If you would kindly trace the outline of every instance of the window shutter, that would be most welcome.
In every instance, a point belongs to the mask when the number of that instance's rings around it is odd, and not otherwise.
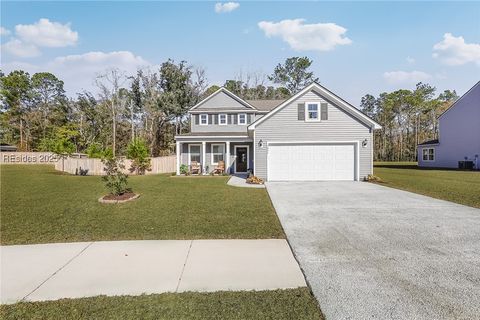
[[[214,114],[213,116],[212,114],[214,121],[211,123],[216,124],[220,123],[218,122],[219,118],[219,115],[218,114]]]
[[[208,117],[209,119],[208,124],[213,124],[214,119],[214,115],[213,114],[209,114]]]
[[[251,118],[252,114],[247,114],[247,124],[251,123]]]
[[[233,117],[233,121],[234,119],[233,124],[237,124],[238,120],[238,114],[234,114]]]
[[[300,103],[297,105],[298,113],[298,120],[300,120],[304,121],[305,119],[305,105],[304,103]]]
[[[195,124],[198,125],[199,123],[199,119],[200,115],[199,114],[195,114],[194,116],[193,114]]]
[[[328,120],[328,104],[326,103],[321,103],[321,120]]]

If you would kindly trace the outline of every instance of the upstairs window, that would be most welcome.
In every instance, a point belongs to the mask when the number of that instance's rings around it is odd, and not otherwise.
[[[305,121],[319,121],[319,103],[308,103],[306,104],[305,115]]]
[[[218,117],[218,124],[221,125],[227,125],[227,115],[225,114],[219,114]]]
[[[238,114],[238,124],[241,125],[246,125],[247,123],[247,115],[245,114]]]
[[[200,125],[208,125],[208,114],[200,114]]]
[[[435,153],[434,148],[423,148],[422,151],[422,157],[423,161],[434,161],[435,159]]]

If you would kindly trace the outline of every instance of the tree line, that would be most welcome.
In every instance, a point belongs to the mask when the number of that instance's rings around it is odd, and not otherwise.
[[[428,140],[438,139],[438,118],[445,110],[449,108],[458,97],[455,90],[445,90],[437,95],[435,86],[419,82],[413,90],[400,89],[389,93],[385,92],[376,97],[370,94],[362,97],[360,107],[362,111],[382,125],[382,129],[375,132],[374,159],[378,161],[417,161],[417,145]]]
[[[204,70],[190,65],[184,61],[177,63],[170,59],[159,66],[158,70],[144,69],[131,76],[118,69],[110,69],[95,77],[96,93],[86,91],[79,93],[74,97],[67,97],[64,88],[64,82],[51,73],[45,72],[30,74],[21,70],[15,70],[6,75],[0,71],[0,96],[1,100],[0,119],[0,143],[16,145],[20,151],[51,151],[59,153],[86,153],[97,156],[107,151],[114,156],[126,154],[129,142],[140,139],[147,145],[151,156],[165,155],[174,152],[174,135],[189,131],[189,120],[186,116],[188,109],[206,96],[218,89],[218,86],[209,86]],[[257,73],[239,74],[232,80],[227,80],[223,85],[244,99],[285,99],[304,83],[312,80],[313,73],[306,71],[313,62],[305,57],[294,57],[286,60],[284,64],[279,64],[270,77]],[[304,76],[300,80],[293,71],[303,69]],[[267,85],[267,79],[278,86]],[[281,79],[273,79],[280,75]]]
[[[143,69],[132,75],[117,69],[108,69],[95,77],[96,93],[85,91],[79,93],[74,97],[67,97],[63,81],[51,73],[42,72],[31,75],[23,70],[15,70],[6,75],[0,71],[0,142],[17,146],[19,151],[52,151],[58,153],[86,153],[94,157],[109,151],[113,156],[126,155],[129,143],[140,140],[147,146],[150,157],[174,153],[174,135],[188,132],[190,127],[187,110],[220,87],[209,84],[204,70],[190,65],[185,60],[178,63],[170,59],[161,64],[158,69]],[[447,90],[436,96],[436,88],[419,82],[414,90],[399,90],[389,93],[382,93],[377,97],[367,94],[361,100],[361,110],[381,124],[383,128],[375,133],[374,159],[389,161],[406,161],[415,160],[417,143],[437,137],[438,131],[438,115],[451,105],[457,97],[455,91]],[[313,61],[306,57],[291,57],[276,66],[270,75],[259,73],[240,73],[223,84],[226,88],[246,100],[265,99],[286,99],[313,81],[319,81],[310,69]]]

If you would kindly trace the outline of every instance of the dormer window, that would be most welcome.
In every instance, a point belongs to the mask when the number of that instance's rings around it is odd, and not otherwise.
[[[244,114],[238,114],[238,124],[241,125],[246,125],[247,123],[247,115],[243,113]]]
[[[227,114],[219,114],[218,117],[218,124],[221,125],[227,125]]]
[[[208,125],[208,114],[200,114],[200,125]]]

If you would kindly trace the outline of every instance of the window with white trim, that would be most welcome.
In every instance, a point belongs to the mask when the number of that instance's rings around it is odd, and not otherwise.
[[[306,103],[305,114],[305,121],[319,121],[319,103],[315,103],[309,102],[310,103]]]
[[[423,161],[434,161],[435,159],[435,149],[433,148],[423,148],[422,151],[422,157]]]
[[[227,125],[227,114],[219,114],[218,117],[218,124],[221,125]]]
[[[220,161],[224,161],[224,145],[222,144],[212,144],[211,149],[212,147],[212,156],[211,161],[213,165],[217,165],[219,162]]]
[[[189,164],[191,164],[191,162],[195,161],[199,163],[201,162],[201,146],[199,145],[189,145]]]
[[[208,125],[208,114],[200,114],[200,125]]]
[[[242,114],[238,114],[238,124],[241,125],[246,125],[247,123],[247,114],[243,114],[245,113]]]

